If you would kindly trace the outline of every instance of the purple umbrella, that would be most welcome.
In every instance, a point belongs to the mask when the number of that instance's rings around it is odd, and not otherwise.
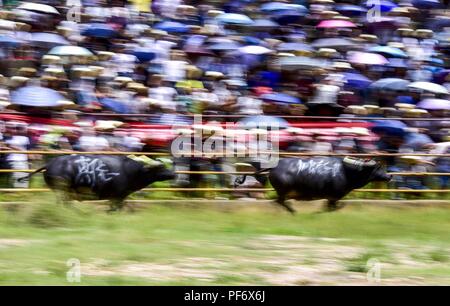
[[[389,62],[386,58],[381,55],[376,53],[358,52],[351,52],[349,56],[349,61],[353,63],[371,65],[383,65],[389,63]]]
[[[417,104],[417,107],[428,110],[450,110],[450,102],[449,100],[439,99],[425,99]]]

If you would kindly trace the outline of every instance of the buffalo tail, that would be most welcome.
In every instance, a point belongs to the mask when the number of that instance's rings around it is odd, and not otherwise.
[[[46,170],[46,166],[42,167],[29,174],[29,175],[18,179],[19,182],[21,182],[30,178],[35,174],[43,171]]]
[[[236,178],[234,182],[234,186],[235,188],[244,183],[245,182],[248,175],[255,176],[257,176],[263,174],[269,174],[267,173],[263,173],[271,170],[271,168],[264,168],[266,169],[261,169],[251,174],[244,174],[243,176],[239,177]]]

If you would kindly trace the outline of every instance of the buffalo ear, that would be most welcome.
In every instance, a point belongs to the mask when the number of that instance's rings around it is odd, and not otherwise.
[[[162,163],[162,162],[151,159],[147,161],[143,164],[143,166],[144,168],[149,169],[157,167],[163,164]]]
[[[171,159],[167,158],[156,158],[156,160],[162,163],[165,167],[169,168],[173,165],[173,161]]]

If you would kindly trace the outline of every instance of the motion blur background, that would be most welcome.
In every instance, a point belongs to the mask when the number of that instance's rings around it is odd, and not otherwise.
[[[412,192],[353,193],[350,197],[380,199],[449,199],[450,155],[450,72],[449,65],[450,39],[450,9],[448,0],[411,0],[387,1],[335,0],[261,1],[234,0],[226,1],[141,0],[127,1],[42,1],[24,2],[2,0],[0,14],[0,139],[1,189],[6,192],[13,188],[43,187],[42,179],[36,175],[32,182],[18,180],[59,152],[141,152],[170,156],[171,143],[178,136],[191,137],[201,132],[203,138],[237,139],[226,144],[231,151],[250,151],[261,134],[279,142],[280,154],[357,154],[382,160],[390,173],[399,173],[389,185],[369,185],[368,188],[407,190]],[[366,238],[369,244],[383,237],[397,237],[395,233],[402,232],[406,239],[440,240],[422,255],[443,264],[448,258],[448,239],[441,234],[449,223],[447,210],[430,211],[424,224],[405,217],[394,213],[399,224],[381,226],[390,212],[372,211],[382,220],[368,221],[364,211],[350,212],[334,221],[324,215],[318,220],[300,219],[307,224],[301,226],[294,219],[283,221],[290,230],[283,231],[273,216],[257,214],[256,219],[273,226],[274,231],[247,227],[251,215],[237,215],[209,230],[221,237],[223,229],[236,230],[240,235],[273,234]],[[236,172],[253,170],[250,164],[260,161],[250,157],[188,156],[173,159],[175,170],[180,171],[176,180],[156,187],[211,187],[232,188]],[[100,223],[92,223],[95,217],[61,216],[52,206],[23,217],[34,226],[95,226],[102,238],[103,221],[122,234],[122,227],[102,216]],[[247,188],[263,188],[257,181],[249,178],[241,188],[225,192],[169,192],[139,193],[140,198],[237,198],[258,199],[271,198],[273,194]],[[192,229],[204,240],[201,228],[186,221],[191,218],[206,226],[208,218],[224,218],[214,212],[200,215],[188,211],[174,234]],[[219,275],[212,283],[266,283],[251,279]],[[3,231],[5,236],[16,237],[16,221],[13,210],[2,217],[12,227]],[[2,194],[4,201],[40,198],[31,188],[32,193]],[[159,221],[148,214],[123,217],[145,225],[144,217],[155,222],[149,231],[158,230]],[[350,259],[350,270],[365,271],[365,252],[355,256],[356,269]],[[352,223],[348,230],[337,235],[334,227],[318,229],[325,219],[340,228]],[[43,267],[50,283],[59,282],[63,269],[54,272]],[[161,208],[160,219],[171,223],[177,215]],[[136,245],[130,245],[130,261],[142,256]],[[277,124],[280,130],[261,130],[256,124]],[[172,254],[167,245],[158,245],[164,255]],[[289,244],[284,238],[263,236],[261,243],[271,238]],[[194,115],[203,115],[201,124],[194,124]],[[26,239],[41,239],[39,230]],[[225,129],[225,123],[239,123],[232,129]],[[388,253],[384,247],[377,248],[375,254]],[[283,280],[278,283],[296,284],[296,280]],[[23,242],[5,239],[5,245]],[[36,257],[45,256],[46,252],[38,249]],[[71,252],[61,251],[60,258]],[[276,268],[264,272],[275,273]]]

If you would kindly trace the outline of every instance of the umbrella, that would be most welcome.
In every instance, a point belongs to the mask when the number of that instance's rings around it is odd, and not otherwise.
[[[258,128],[288,128],[289,124],[285,119],[278,117],[274,116],[258,115],[257,116],[253,116],[247,117],[239,121],[239,125],[240,124],[244,126],[248,129],[260,127]]]
[[[216,19],[220,22],[224,24],[244,25],[249,25],[253,24],[253,20],[247,16],[242,14],[230,13],[225,13],[217,16]]]
[[[367,9],[360,6],[349,4],[339,4],[335,5],[335,10],[339,12],[344,15],[349,16],[358,16],[366,13],[367,11]]]
[[[371,80],[364,76],[360,74],[356,73],[343,73],[345,82],[347,87],[358,89],[364,89],[368,87],[372,82]]]
[[[400,121],[396,120],[376,120],[373,125],[371,129],[373,132],[378,133],[397,134],[404,134],[405,132],[405,128],[407,128],[407,125]]]
[[[11,94],[11,98],[12,104],[27,106],[40,107],[51,107],[58,106],[59,102],[60,101],[64,100],[64,97],[56,91],[48,88],[37,86],[27,86],[19,89],[15,91]]]
[[[250,45],[249,46],[245,46],[238,49],[239,51],[239,52],[247,54],[260,55],[267,54],[272,52],[272,50],[262,46],[258,46]]]
[[[16,23],[12,21],[8,20],[0,19],[0,29],[4,30],[8,30],[12,31],[16,29]]]
[[[353,63],[371,65],[383,65],[389,63],[387,59],[381,55],[375,53],[359,52],[352,52],[349,56],[349,61]]]
[[[58,46],[51,49],[48,54],[52,55],[63,56],[92,56],[93,54],[92,52],[85,48],[78,46],[68,45],[70,46]]]
[[[408,66],[404,59],[398,58],[389,58],[389,63],[387,65],[388,67],[395,68],[407,68]]]
[[[307,10],[305,6],[298,4],[294,4],[278,2],[270,2],[264,4],[260,6],[261,11],[266,12],[272,12],[284,10],[299,10],[303,11]]]
[[[346,49],[351,48],[356,46],[356,44],[352,41],[348,39],[342,38],[321,38],[323,39],[318,39],[313,42],[312,42],[311,46],[315,48],[328,48],[341,49],[339,48]]]
[[[235,42],[222,42],[224,43],[219,43],[211,45],[207,48],[207,49],[215,51],[222,51],[235,50],[241,47],[241,45]]]
[[[155,30],[156,29],[161,30],[172,33],[186,33],[189,31],[189,27],[185,24],[179,22],[165,21],[154,25]]]
[[[121,114],[131,113],[130,108],[124,103],[120,101],[114,99],[108,98],[101,98],[103,99],[99,99],[100,104],[104,107],[116,113],[123,113]]]
[[[118,33],[116,29],[112,26],[108,24],[102,23],[90,23],[92,24],[88,24],[86,28],[82,31],[81,30],[81,35],[90,37],[105,38],[110,38],[115,37]]]
[[[261,99],[269,101],[287,104],[300,104],[301,102],[301,100],[293,96],[287,94],[281,93],[270,93],[266,94],[260,95]]]
[[[279,24],[271,20],[265,19],[258,19],[253,22],[253,23],[248,26],[250,26],[254,28],[274,28],[279,26]]]
[[[320,68],[324,68],[328,65],[327,64],[326,62],[322,60],[314,59],[307,57],[299,56],[296,56],[292,57],[285,57],[278,59],[278,63],[282,69],[287,70],[305,69]]]
[[[414,82],[408,85],[409,88],[412,88],[420,90],[427,91],[438,94],[449,94],[448,90],[443,86],[435,83],[419,81],[420,82]]]
[[[44,46],[48,46],[50,48],[59,45],[69,45],[70,43],[62,36],[57,34],[51,33],[32,33],[31,36],[30,41],[31,41],[36,45]]]
[[[398,48],[387,46],[376,46],[368,49],[369,52],[379,53],[393,57],[403,58],[407,58],[408,56],[405,52]]]
[[[442,8],[443,6],[443,4],[438,0],[413,0],[412,3],[413,6],[419,9],[435,9]]]
[[[398,78],[385,78],[377,81],[376,81],[370,85],[370,88],[374,90],[389,90],[398,91],[405,90],[410,83],[409,81]]]
[[[277,50],[280,51],[304,51],[313,52],[314,50],[309,44],[303,43],[281,43],[281,44],[277,46]]]
[[[447,18],[442,17],[438,18],[433,18],[426,24],[426,28],[435,31],[433,32],[438,32],[445,28],[446,27],[450,27],[450,18]]]
[[[417,107],[420,108],[428,110],[450,110],[450,102],[449,100],[439,99],[427,99],[423,100],[417,104]]]
[[[60,13],[53,7],[49,5],[37,3],[25,2],[17,7],[18,9],[35,12],[40,13],[56,15],[60,15]]]
[[[271,18],[280,24],[285,25],[298,22],[299,20],[307,14],[307,11],[293,10],[280,10],[282,11],[278,11],[273,14],[272,14]]]
[[[376,1],[372,0],[368,0],[365,4],[368,8],[372,8],[376,6],[379,6],[381,12],[388,12],[392,10],[394,8],[398,6],[398,5],[390,1],[386,0],[378,0]]]
[[[15,47],[23,43],[24,42],[13,37],[5,35],[0,35],[0,46],[3,47]]]
[[[141,62],[145,62],[150,61],[154,59],[156,55],[156,53],[151,51],[148,48],[138,47],[132,51],[132,54]]]
[[[356,25],[355,24],[351,22],[346,20],[341,20],[338,19],[334,20],[324,20],[320,22],[317,26],[317,28],[343,28],[356,27]]]
[[[444,69],[435,73],[433,77],[433,80],[435,83],[442,84],[446,82],[447,77],[450,73],[450,69]]]

